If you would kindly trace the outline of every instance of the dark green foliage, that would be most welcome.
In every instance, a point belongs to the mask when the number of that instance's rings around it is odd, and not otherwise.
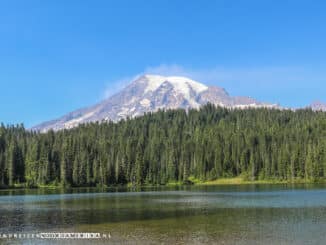
[[[302,179],[317,181],[325,177],[326,169],[326,113],[307,110],[290,111],[286,110],[252,109],[244,110],[229,110],[208,105],[199,110],[172,110],[150,113],[138,118],[123,120],[118,123],[92,123],[68,130],[43,134],[27,131],[21,126],[0,127],[0,186],[12,186],[17,183],[26,183],[28,187],[43,184],[60,184],[64,186],[100,186],[131,183],[136,185],[149,184],[165,184],[170,181],[187,183],[190,176],[203,180],[210,180],[225,177],[242,176],[250,180],[265,179],[291,180]]]

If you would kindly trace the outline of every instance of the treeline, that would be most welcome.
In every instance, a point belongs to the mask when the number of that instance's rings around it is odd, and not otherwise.
[[[292,180],[301,179],[316,181],[324,178],[326,173],[326,113],[307,110],[290,111],[290,110],[261,109],[233,110],[207,105],[198,110],[172,110],[150,113],[138,118],[123,120],[118,123],[90,123],[73,129],[43,134],[26,130],[21,126],[0,126],[0,186],[6,187],[24,183],[30,187],[42,185],[85,186],[108,185],[132,183],[137,184],[165,184],[169,182],[187,182],[190,177],[205,180],[212,180],[224,177],[241,176],[248,179],[265,179]]]

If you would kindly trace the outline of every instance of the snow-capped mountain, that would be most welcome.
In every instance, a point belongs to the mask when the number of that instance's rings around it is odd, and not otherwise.
[[[309,107],[313,110],[318,111],[326,111],[326,103],[324,103],[319,101],[315,101],[317,102],[313,102]]]
[[[214,86],[207,86],[203,84],[185,77],[173,76],[168,77],[156,75],[143,75],[132,82],[120,92],[93,106],[72,112],[58,119],[43,123],[32,128],[34,130],[45,132],[51,129],[56,130],[71,128],[83,123],[106,120],[116,121],[128,117],[134,117],[142,115],[147,112],[152,112],[161,109],[171,109],[182,108],[186,109],[193,108],[198,108],[203,105],[210,103],[221,106],[235,108],[260,107],[278,107],[276,104],[262,103],[248,97],[232,97],[222,88]]]

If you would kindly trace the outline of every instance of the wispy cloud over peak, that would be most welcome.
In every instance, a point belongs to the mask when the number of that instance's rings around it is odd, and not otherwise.
[[[298,66],[276,67],[278,66],[234,67],[216,66],[209,68],[189,68],[176,64],[159,64],[161,65],[148,67],[138,74],[125,77],[109,83],[104,94],[105,99],[120,90],[138,77],[145,74],[154,74],[166,76],[182,76],[187,77],[207,85],[215,85],[225,88],[231,95],[247,95],[265,101],[282,104],[286,106],[301,106],[305,104],[298,104],[290,100],[293,99],[293,93],[300,92],[302,97],[301,100],[305,103],[309,103],[314,100],[326,97],[325,91],[320,90],[326,81],[326,73],[321,69],[309,69]]]

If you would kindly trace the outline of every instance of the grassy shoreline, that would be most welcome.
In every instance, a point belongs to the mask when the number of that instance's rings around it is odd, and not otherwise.
[[[235,177],[237,178],[225,178],[209,181],[199,182],[195,184],[198,185],[237,185],[256,184],[312,184],[325,183],[325,181],[324,180],[320,181],[314,181],[301,179],[291,180],[245,180],[241,178]]]
[[[69,186],[65,187],[61,185],[55,185],[51,184],[47,185],[41,185],[30,187],[25,186],[27,185],[22,184],[16,185],[12,187],[0,187],[0,190],[7,190],[30,189],[61,189],[84,188],[99,188],[97,189],[104,188],[130,188],[163,187],[167,187],[190,186],[207,186],[230,185],[249,185],[272,184],[326,184],[326,179],[321,179],[317,181],[301,179],[289,180],[280,180],[276,179],[264,180],[247,180],[241,177],[233,177],[231,178],[221,178],[214,180],[203,181],[198,179],[193,178],[189,178],[189,180],[187,183],[181,182],[169,182],[164,185],[146,185],[146,184],[138,186],[132,186],[130,183],[125,185],[100,186],[91,186],[77,187]]]
[[[214,180],[212,180],[204,181],[193,178],[188,179],[193,183],[194,186],[204,186],[225,185],[244,185],[263,184],[321,184],[326,183],[326,179],[321,179],[317,181],[301,179],[289,180],[268,179],[264,180],[247,180],[241,177],[234,177],[230,178],[221,178]],[[170,182],[166,184],[168,185],[166,186],[182,186],[185,185],[181,182]]]

